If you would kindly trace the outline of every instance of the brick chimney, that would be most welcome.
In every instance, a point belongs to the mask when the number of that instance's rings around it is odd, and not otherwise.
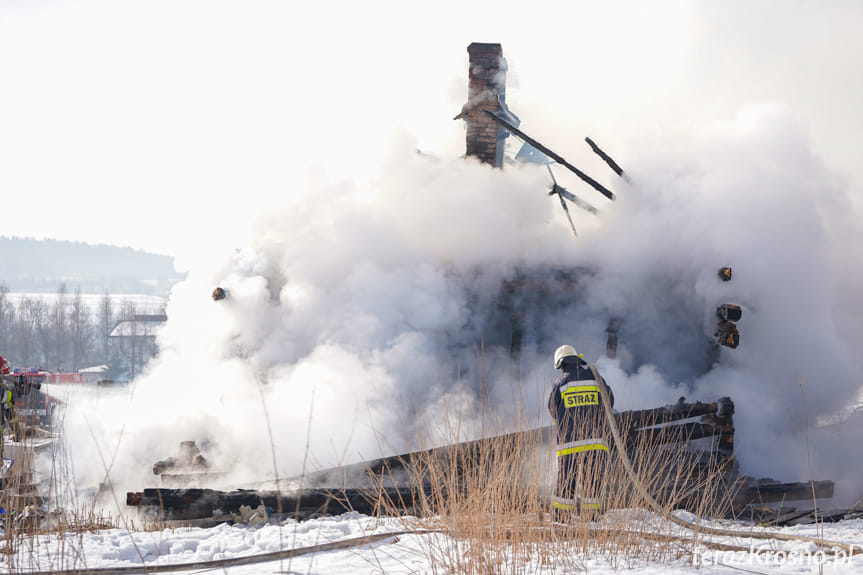
[[[472,43],[467,48],[469,55],[469,90],[468,101],[457,118],[463,118],[467,120],[466,141],[466,154],[496,167],[502,167],[503,159],[504,139],[508,134],[492,119],[483,111],[488,110],[498,114],[506,110],[505,95],[506,62],[502,56],[502,49],[500,43]]]

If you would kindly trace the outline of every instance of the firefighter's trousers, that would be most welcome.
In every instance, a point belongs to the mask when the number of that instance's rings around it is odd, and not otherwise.
[[[609,448],[604,439],[589,439],[569,443],[559,444],[557,451],[558,474],[552,505],[559,515],[564,515],[568,512],[579,514],[594,514],[602,510],[602,495],[604,491],[604,480]]]

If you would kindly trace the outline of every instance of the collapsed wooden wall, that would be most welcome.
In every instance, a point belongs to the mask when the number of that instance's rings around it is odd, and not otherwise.
[[[312,473],[294,480],[302,488],[280,491],[237,490],[228,492],[194,488],[155,488],[127,494],[127,505],[141,508],[166,520],[212,517],[215,511],[227,518],[243,505],[256,506],[264,503],[271,512],[290,515],[302,519],[321,513],[335,514],[351,510],[367,513],[415,513],[418,498],[428,495],[431,488],[430,470],[442,466],[457,474],[477,473],[477,466],[494,467],[496,454],[524,453],[525,460],[529,456],[525,446],[531,451],[552,449],[554,429],[549,426],[430,449],[419,450]],[[716,478],[720,480],[721,497],[732,504],[728,511],[737,516],[753,516],[754,510],[773,502],[812,499],[813,488],[818,498],[830,498],[833,492],[833,483],[829,481],[784,484],[769,480],[757,480],[739,474],[734,454],[733,402],[727,397],[710,403],[686,403],[682,397],[678,403],[653,409],[622,412],[616,415],[617,423],[630,454],[651,452],[658,475],[654,496],[661,501],[695,511],[704,511],[702,485],[710,483],[716,489]],[[163,485],[194,480],[195,474],[162,474]],[[627,484],[612,485],[611,489],[628,489]],[[686,466],[685,474],[680,472],[680,465]]]

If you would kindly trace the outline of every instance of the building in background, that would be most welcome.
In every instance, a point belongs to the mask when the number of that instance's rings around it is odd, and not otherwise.
[[[167,320],[167,316],[163,314],[151,314],[143,315],[139,314],[117,322],[109,335],[112,356],[118,358],[125,374],[130,380],[139,373],[149,360],[158,355],[158,348],[156,342],[156,335],[159,329]]]

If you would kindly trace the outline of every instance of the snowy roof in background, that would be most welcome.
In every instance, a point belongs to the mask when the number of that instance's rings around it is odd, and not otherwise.
[[[81,369],[77,371],[80,373],[103,373],[109,371],[109,365],[99,365]]]
[[[110,333],[110,337],[140,337],[155,336],[156,331],[165,323],[167,317],[163,315],[154,315],[150,316],[135,316],[135,319],[129,320],[123,320],[119,322]]]

